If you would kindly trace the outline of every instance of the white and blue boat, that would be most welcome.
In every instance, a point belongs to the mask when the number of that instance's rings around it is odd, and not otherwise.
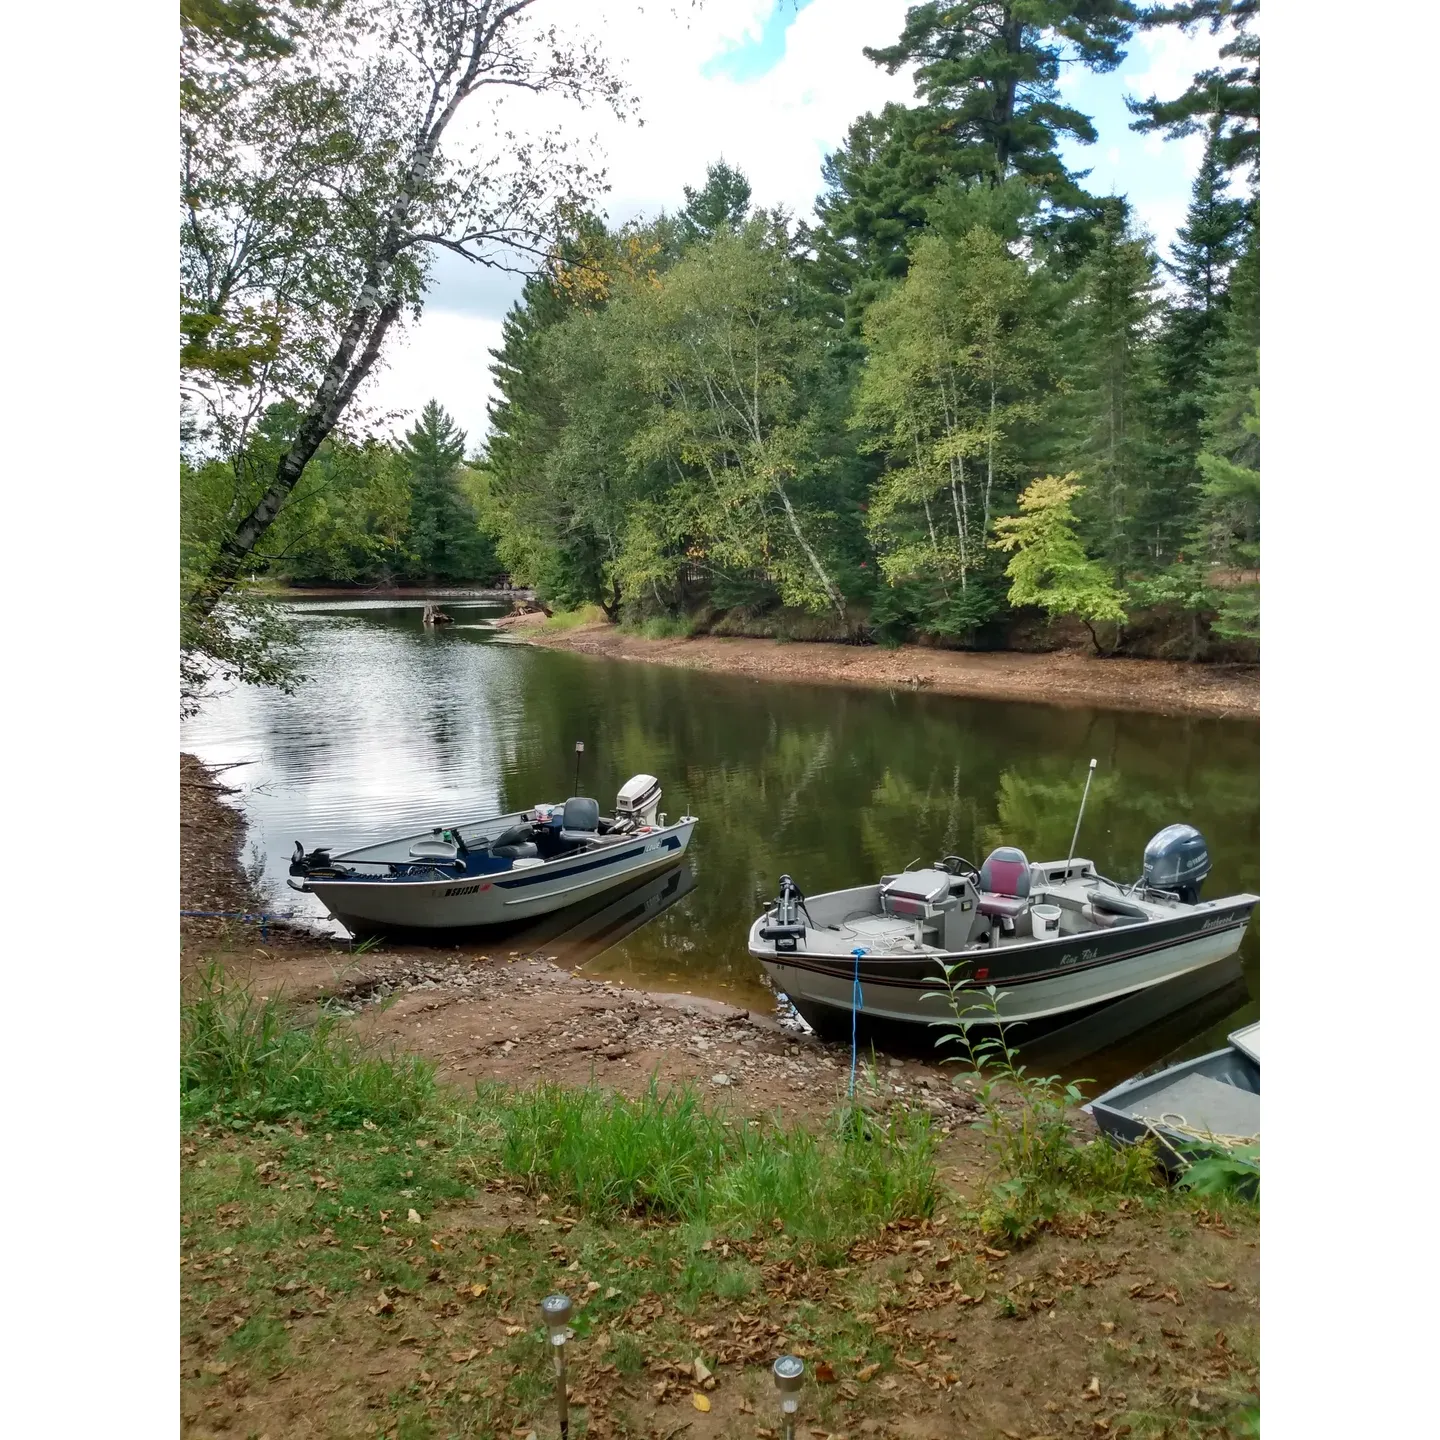
[[[290,867],[290,887],[315,896],[353,934],[462,930],[503,925],[548,914],[630,884],[650,872],[673,866],[685,854],[698,817],[683,815],[672,824],[659,809],[662,788],[654,776],[641,773],[619,790],[613,816],[602,816],[597,800],[582,796],[422,832],[339,853],[322,848],[307,852],[298,841]]]

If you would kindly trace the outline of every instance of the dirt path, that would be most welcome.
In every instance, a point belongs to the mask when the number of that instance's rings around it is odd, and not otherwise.
[[[1100,659],[1078,650],[1048,653],[946,651],[909,644],[890,651],[879,647],[704,636],[685,639],[649,639],[598,623],[563,631],[549,630],[539,613],[504,617],[497,625],[536,645],[605,657],[748,675],[756,678],[888,688],[915,688],[965,696],[1138,710],[1169,714],[1190,713],[1228,717],[1259,717],[1259,667],[1206,665],[1152,660]]]

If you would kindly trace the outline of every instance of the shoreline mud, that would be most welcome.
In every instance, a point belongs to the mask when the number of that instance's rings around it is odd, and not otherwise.
[[[952,651],[908,644],[894,649],[823,642],[706,636],[652,639],[600,622],[563,630],[549,628],[542,613],[503,616],[495,626],[534,645],[593,656],[734,674],[762,680],[833,684],[892,690],[911,689],[963,697],[1139,711],[1169,715],[1193,714],[1221,718],[1259,719],[1260,683],[1259,666],[1225,666],[1173,661],[1097,657],[1075,650],[1044,653]]]

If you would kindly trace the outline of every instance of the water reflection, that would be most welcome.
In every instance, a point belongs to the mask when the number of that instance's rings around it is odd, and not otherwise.
[[[1258,889],[1258,726],[1251,722],[1157,716],[768,682],[500,644],[483,623],[496,607],[446,600],[455,626],[425,631],[415,602],[308,602],[295,606],[310,677],[293,697],[240,688],[214,701],[184,729],[183,744],[209,762],[258,761],[234,771],[270,895],[279,908],[315,904],[283,886],[292,842],[346,846],[566,796],[572,784],[574,740],[587,741],[581,789],[608,804],[627,777],[645,770],[661,777],[669,814],[687,810],[702,817],[689,853],[694,888],[589,962],[590,968],[630,983],[695,991],[761,1007],[771,1002],[743,945],[748,924],[786,870],[809,892],[855,884],[914,859],[958,852],[978,861],[996,843],[1018,844],[1034,859],[1065,856],[1090,756],[1100,759],[1077,851],[1119,879],[1137,875],[1145,842],[1164,824],[1183,819],[1205,832],[1215,863],[1207,895]],[[1258,995],[1258,925],[1253,922],[1241,954],[1249,994]],[[1192,1034],[1209,1023],[1196,1013]]]

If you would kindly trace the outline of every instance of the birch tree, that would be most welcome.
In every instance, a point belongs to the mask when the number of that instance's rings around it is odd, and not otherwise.
[[[906,280],[869,309],[863,330],[870,349],[857,386],[855,424],[868,433],[867,446],[884,454],[887,465],[873,492],[868,521],[882,570],[892,584],[925,576],[940,586],[947,603],[965,595],[973,572],[984,565],[996,504],[1013,501],[1010,478],[1016,466],[1015,432],[1035,416],[1038,396],[1048,378],[1048,348],[1032,310],[1032,279],[1023,262],[1010,254],[1000,235],[976,226],[956,244],[931,233],[916,244]],[[962,627],[984,617],[972,605],[960,603],[955,616]]]
[[[592,42],[538,23],[539,0],[339,0],[313,5],[294,0],[272,7],[270,29],[287,37],[282,48],[239,49],[190,27],[183,70],[181,359],[186,434],[193,447],[231,460],[234,492],[209,552],[189,581],[182,618],[182,644],[199,653],[218,640],[216,610],[230,595],[320,445],[341,423],[401,319],[420,314],[430,257],[440,248],[478,265],[519,269],[548,252],[557,216],[595,193],[603,178],[567,142],[553,134],[525,140],[507,118],[506,99],[526,92],[628,110],[628,96]],[[274,462],[257,468],[249,443],[259,418],[282,402],[294,408],[287,444]],[[479,141],[464,139],[456,120],[467,105],[488,107]]]
[[[642,323],[635,351],[641,382],[652,403],[631,448],[632,462],[667,466],[675,482],[664,503],[671,515],[682,512],[693,538],[693,557],[736,570],[758,569],[770,575],[786,603],[845,616],[845,601],[824,554],[825,508],[803,497],[820,476],[808,398],[820,364],[822,338],[817,324],[800,313],[796,272],[783,222],[758,216],[737,230],[722,229],[705,243],[694,247],[645,294],[637,291],[632,303]]]

